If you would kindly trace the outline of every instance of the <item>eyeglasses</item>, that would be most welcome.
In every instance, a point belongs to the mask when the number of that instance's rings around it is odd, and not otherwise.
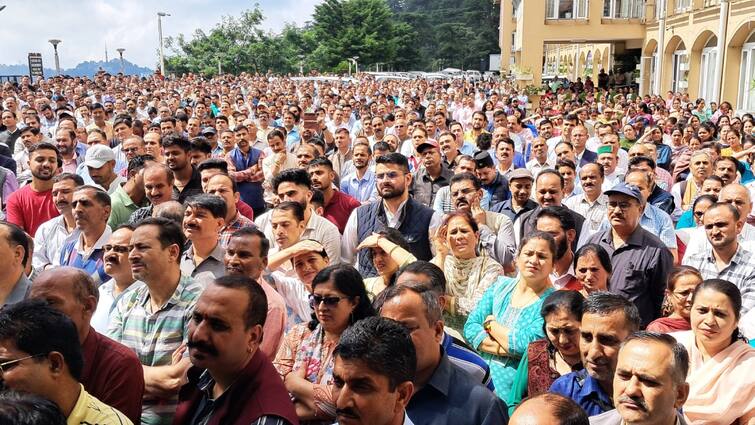
[[[694,211],[694,213],[693,213],[695,217],[702,217],[704,215],[705,211]]]
[[[689,290],[688,290],[680,292],[672,292],[672,294],[680,299],[686,299],[690,297],[694,292],[695,291],[691,289]]]
[[[396,172],[388,172],[386,173],[379,173],[375,175],[376,179],[377,180],[381,180],[388,179],[392,180],[402,175],[402,173]]]
[[[133,148],[122,148],[122,151],[125,153],[134,153],[138,152],[139,148],[135,147]]]
[[[107,244],[109,245],[104,245],[103,248],[105,252],[112,251],[119,254],[127,254],[129,251],[129,247],[125,245],[111,245]]]
[[[12,369],[16,366],[21,362],[25,360],[46,356],[46,354],[36,354],[17,359],[7,361],[0,364],[0,374],[5,373]]]
[[[607,205],[609,209],[619,209],[623,211],[627,211],[632,205],[632,203],[630,202],[616,202],[608,201]]]
[[[311,307],[315,308],[322,303],[327,307],[333,307],[337,305],[342,299],[348,299],[351,297],[326,296],[322,296],[313,294],[309,296],[310,303]]]

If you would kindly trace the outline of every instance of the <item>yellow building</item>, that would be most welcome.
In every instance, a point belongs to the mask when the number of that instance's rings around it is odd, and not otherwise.
[[[501,9],[500,40],[503,73],[510,70],[521,80],[540,86],[543,77],[559,76],[574,79],[591,75],[594,81],[601,68],[616,70],[615,59],[633,57],[641,94],[675,91],[689,93],[691,98],[703,97],[709,101],[729,100],[738,111],[755,111],[755,0],[499,0]]]

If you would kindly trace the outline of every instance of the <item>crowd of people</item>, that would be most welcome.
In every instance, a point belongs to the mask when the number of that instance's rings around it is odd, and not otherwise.
[[[356,81],[259,75],[148,78],[100,73],[92,78],[59,78],[3,84],[0,133],[0,259],[0,422],[19,424],[365,424],[376,425],[505,424],[755,424],[755,227],[755,121],[751,113],[737,114],[728,102],[717,104],[671,92],[661,96],[565,84],[543,96],[527,97],[508,81],[382,80],[363,75]]]

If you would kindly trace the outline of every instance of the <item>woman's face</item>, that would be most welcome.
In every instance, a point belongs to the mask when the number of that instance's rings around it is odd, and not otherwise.
[[[675,146],[679,146],[683,141],[683,134],[680,130],[676,129],[671,134],[672,142]]]
[[[724,141],[730,146],[735,147],[740,146],[740,142],[739,138],[736,133],[730,131],[726,133],[725,139],[722,135],[722,140],[726,140]]]
[[[696,137],[694,137],[689,140],[689,147],[693,152],[699,150],[702,144],[700,139]]]
[[[318,320],[326,331],[340,334],[349,324],[349,318],[356,305],[359,300],[349,298],[343,293],[337,290],[332,280],[318,285],[313,289],[314,299],[325,299],[317,304],[316,300],[311,304]]]
[[[673,292],[667,291],[667,295],[675,313],[684,319],[689,320],[692,307],[692,295],[695,289],[702,281],[700,278],[692,274],[686,274],[676,279]]]
[[[476,248],[478,241],[478,236],[464,217],[453,217],[448,221],[447,236],[447,243],[455,257],[466,259],[476,257]]]
[[[716,348],[718,352],[730,344],[732,335],[737,326],[738,320],[735,315],[735,311],[728,297],[724,294],[718,291],[711,289],[704,289],[698,293],[692,308],[690,316],[691,326],[697,341],[710,349]]]
[[[579,356],[580,321],[575,316],[565,309],[561,308],[545,317],[545,324],[546,336],[563,357],[572,356]]]
[[[698,130],[698,136],[702,141],[706,141],[710,139],[711,135],[709,131],[705,128],[704,127],[700,127]]]
[[[695,222],[698,227],[703,225],[702,219],[704,214],[707,210],[713,203],[704,200],[699,202],[695,205],[693,213]]]
[[[748,120],[743,123],[743,134],[748,134],[752,135],[753,133],[753,122]]]
[[[380,247],[372,248],[372,254],[373,264],[377,271],[381,276],[388,277],[393,276],[399,267],[397,263]]]
[[[550,250],[547,241],[543,239],[530,239],[527,244],[523,246],[517,258],[517,266],[521,275],[525,280],[532,281],[537,281],[548,278],[552,271],[553,263],[553,256]]]
[[[608,290],[608,284],[609,274],[602,265],[597,255],[593,252],[587,252],[577,260],[575,271],[575,276],[582,284],[588,294],[594,292]]]

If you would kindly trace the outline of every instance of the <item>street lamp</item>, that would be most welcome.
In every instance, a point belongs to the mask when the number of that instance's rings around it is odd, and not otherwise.
[[[301,54],[299,56],[298,54],[299,64],[299,74],[303,76],[303,67],[305,56],[306,55]]]
[[[60,75],[60,70],[59,59],[58,50],[57,48],[58,44],[62,42],[61,40],[57,39],[50,39],[49,42],[53,45],[54,49],[55,66],[57,75]]]
[[[355,57],[347,58],[347,60],[349,63],[349,76],[353,75],[352,74],[352,69],[351,67],[352,63],[354,64],[355,68],[355,73],[359,74],[358,73],[358,64],[357,60],[359,59],[359,56],[353,56]]]
[[[123,57],[123,53],[125,50],[125,48],[119,48],[117,49],[116,49],[120,56],[121,69],[121,73],[125,75],[125,66]]]
[[[160,62],[160,67],[161,74],[164,78],[165,76],[164,52],[164,44],[162,32],[161,17],[171,16],[170,14],[163,12],[157,12],[158,20],[158,26],[159,40]]]

